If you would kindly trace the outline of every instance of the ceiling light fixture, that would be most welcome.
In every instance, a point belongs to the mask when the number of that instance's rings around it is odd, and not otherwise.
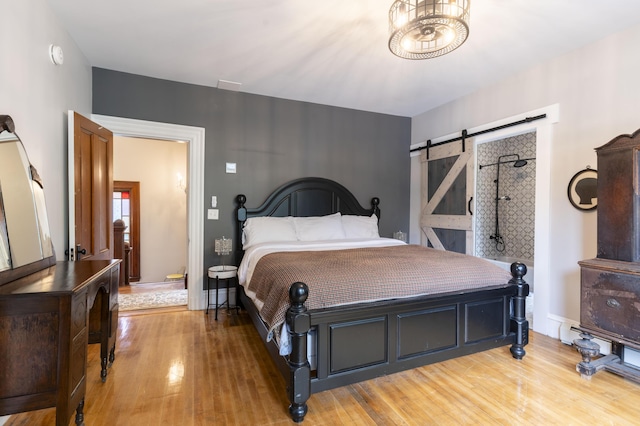
[[[428,59],[444,55],[456,49],[466,41],[469,33],[470,0],[395,0],[389,11],[389,49],[397,56],[407,59]]]

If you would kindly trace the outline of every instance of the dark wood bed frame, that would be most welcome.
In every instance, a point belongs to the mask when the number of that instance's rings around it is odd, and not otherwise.
[[[513,278],[503,286],[491,287],[469,292],[441,294],[307,311],[304,304],[310,292],[304,283],[293,283],[289,292],[291,304],[286,316],[292,343],[292,352],[287,358],[280,355],[274,341],[267,342],[268,329],[262,321],[256,308],[240,286],[240,298],[275,362],[287,382],[291,417],[296,422],[301,422],[307,412],[307,399],[314,393],[452,358],[511,344],[510,352],[515,359],[522,359],[525,354],[524,346],[528,343],[528,322],[525,317],[525,300],[529,292],[529,286],[522,278],[526,273],[526,265],[513,263],[511,270]],[[322,178],[304,178],[289,182],[274,191],[260,207],[251,209],[245,207],[246,196],[237,195],[237,220],[236,241],[241,241],[242,227],[247,218],[262,216],[319,216],[335,213],[380,216],[379,199],[373,198],[369,209],[362,207],[350,191],[336,182]],[[311,329],[315,329],[317,370],[311,371],[307,355],[307,335]],[[238,264],[244,252],[239,247],[236,257]]]

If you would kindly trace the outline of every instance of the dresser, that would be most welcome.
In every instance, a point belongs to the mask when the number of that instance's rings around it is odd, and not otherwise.
[[[76,425],[84,424],[83,408],[86,389],[87,355],[87,344],[101,344],[101,379],[106,381],[108,365],[114,361],[118,313],[118,289],[120,260],[97,260],[95,261],[57,262],[55,265],[0,286],[0,415],[11,414],[56,406],[56,426],[68,425],[72,415],[76,410]]]
[[[573,342],[584,359],[576,368],[583,376],[588,377],[603,369],[619,374],[636,381],[640,381],[640,369],[624,362],[624,347],[640,349],[640,258],[640,130],[631,135],[620,135],[596,150],[598,157],[598,176],[597,187],[598,201],[597,258],[579,262],[581,270],[581,297],[580,322],[581,338]],[[599,353],[599,346],[591,340],[595,336],[612,342],[612,354],[595,359]]]

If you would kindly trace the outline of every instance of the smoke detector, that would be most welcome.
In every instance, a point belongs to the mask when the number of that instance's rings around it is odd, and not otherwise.
[[[58,65],[62,65],[64,61],[64,54],[62,48],[59,46],[51,44],[49,47],[50,60],[51,60],[53,64]]]

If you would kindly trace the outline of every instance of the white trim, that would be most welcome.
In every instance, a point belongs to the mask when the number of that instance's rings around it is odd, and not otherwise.
[[[68,243],[65,251],[67,254],[67,260],[75,260],[75,250],[71,250],[75,248],[75,198],[74,194],[75,190],[75,142],[74,138],[75,128],[75,122],[74,110],[68,110],[67,131],[67,166],[67,179],[68,184],[67,188],[68,200],[68,233],[67,237]]]
[[[187,197],[188,221],[188,254],[187,269],[189,286],[188,287],[188,310],[202,310],[206,302],[203,287],[204,274],[203,270],[204,232],[204,174],[205,128],[132,119],[91,114],[91,119],[112,131],[115,135],[153,139],[176,140],[188,142],[188,193]]]
[[[556,339],[562,340],[563,334],[566,334],[566,329],[573,327],[577,327],[578,325],[576,322],[563,317],[552,314],[547,315],[547,321],[549,325],[549,329],[550,333],[546,335]],[[535,315],[534,320],[535,322]],[[534,304],[535,307],[535,301]]]

